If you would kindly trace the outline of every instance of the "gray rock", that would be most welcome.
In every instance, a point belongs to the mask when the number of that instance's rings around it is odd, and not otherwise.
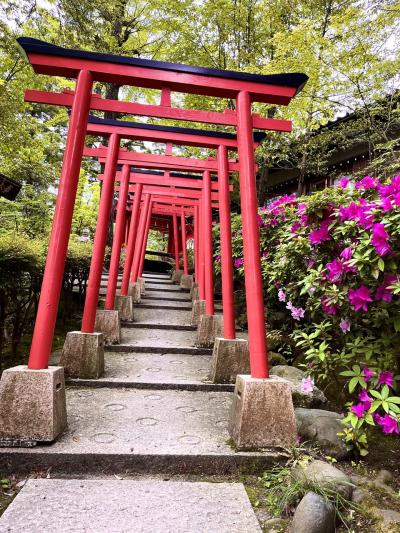
[[[287,361],[286,361],[285,357],[280,354],[277,352],[269,351],[268,356],[270,366],[273,367],[280,365],[282,365],[286,366]]]
[[[383,509],[379,509],[378,511],[377,509],[377,513],[383,520],[383,525],[386,526],[392,525],[396,525],[400,524],[400,512],[394,511],[395,510]]]
[[[360,504],[369,498],[369,494],[366,490],[356,487],[353,491],[352,497],[352,501],[357,504]]]
[[[287,529],[287,527],[288,521],[284,519],[279,518],[276,518],[265,521],[262,525],[263,531],[265,533],[284,533]]]
[[[295,412],[298,434],[307,441],[315,443],[326,455],[334,457],[337,459],[343,459],[348,455],[348,451],[343,441],[338,435],[344,428],[340,421],[342,417],[338,413],[324,410],[315,409],[297,408]]]
[[[380,483],[387,484],[392,482],[393,480],[393,476],[391,472],[385,469],[382,469],[378,471],[378,472],[375,479]]]
[[[295,367],[286,365],[279,365],[271,367],[270,375],[275,375],[283,378],[289,381],[291,386],[294,406],[297,407],[322,407],[327,404],[327,400],[323,392],[315,386],[311,393],[304,393],[301,389],[301,384],[305,375],[303,371]]]
[[[354,486],[347,475],[337,468],[329,464],[319,460],[316,460],[306,465],[297,465],[292,471],[292,475],[294,479],[316,484],[330,488],[338,492],[347,499],[351,498],[352,493]]]
[[[302,499],[295,512],[291,526],[291,533],[333,533],[335,530],[335,512],[333,507],[327,503],[325,501],[322,497],[312,492],[308,492]]]

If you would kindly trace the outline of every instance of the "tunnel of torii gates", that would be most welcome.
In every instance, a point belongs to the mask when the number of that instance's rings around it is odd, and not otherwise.
[[[216,339],[213,356],[221,359],[223,365],[237,374],[229,430],[238,447],[283,446],[294,443],[296,434],[293,406],[289,384],[280,378],[269,377],[257,213],[255,149],[267,131],[291,132],[291,121],[266,118],[252,113],[252,102],[287,106],[308,80],[307,75],[296,73],[264,75],[214,69],[63,48],[35,39],[22,37],[17,42],[36,73],[76,79],[75,90],[60,93],[26,90],[25,101],[71,108],[66,144],[46,262],[28,365],[4,370],[0,384],[0,443],[53,441],[66,427],[64,371],[63,366],[48,366],[57,314],[81,164],[83,156],[94,157],[104,164],[102,187],[81,331],[67,334],[61,362],[68,374],[66,357],[73,359],[78,378],[86,373],[101,375],[104,359],[103,334],[95,325],[105,250],[106,236],[114,195],[119,195],[104,314],[114,311],[120,251],[126,228],[125,222],[129,193],[134,194],[120,298],[128,298],[130,289],[137,290],[143,267],[147,235],[154,216],[167,216],[171,225],[176,266],[179,271],[179,247],[183,251],[184,273],[188,272],[186,250],[186,217],[190,216],[194,223],[195,266],[194,279],[198,286],[198,304],[205,303],[200,319],[214,317],[212,226],[213,208],[220,211],[222,289],[225,337]],[[243,346],[223,345],[220,354],[215,355],[218,341],[236,343],[234,321],[229,186],[229,172],[239,172],[248,339],[243,362]],[[161,95],[159,105],[105,99],[92,92],[95,81],[159,90]],[[90,115],[90,111],[111,112],[123,115],[185,121],[231,127],[237,134],[100,119]],[[171,92],[203,95],[235,101],[235,109],[222,112],[175,108],[171,104]],[[165,154],[130,152],[120,147],[121,139],[133,139],[166,144]],[[195,146],[216,151],[217,157],[203,160],[172,155],[172,145]],[[85,148],[86,134],[107,138],[107,147]],[[238,373],[246,361],[250,363],[250,375]],[[227,154],[237,150],[237,161],[230,161]]]

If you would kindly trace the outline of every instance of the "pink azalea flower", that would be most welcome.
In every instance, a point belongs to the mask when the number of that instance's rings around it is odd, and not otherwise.
[[[390,414],[386,414],[382,417],[377,414],[374,417],[375,422],[382,428],[383,433],[387,434],[394,433],[399,434],[399,430],[398,421],[394,418],[389,415]]]
[[[364,367],[362,374],[363,373],[364,380],[368,383],[375,374],[375,372],[371,371],[368,367]]]
[[[331,316],[336,315],[339,308],[336,304],[329,303],[329,301],[327,297],[323,297],[321,301],[321,304],[323,312]]]
[[[349,289],[348,298],[350,303],[353,307],[355,311],[362,310],[366,312],[368,311],[368,302],[372,302],[371,293],[370,289],[363,285],[356,289]]]
[[[362,403],[363,403],[367,411],[368,410],[369,410],[372,404],[372,399],[368,394],[364,388],[363,390],[359,395],[358,397],[361,402]]]
[[[326,264],[326,268],[328,269],[329,273],[326,278],[330,281],[335,282],[339,281],[342,275],[344,270],[342,262],[338,259],[336,258],[331,262]]]
[[[384,212],[388,212],[392,210],[393,208],[392,201],[388,198],[382,198],[380,204]]]
[[[297,232],[302,226],[300,222],[298,221],[294,223],[291,227],[291,233],[293,234]]]
[[[319,244],[325,241],[331,240],[331,237],[329,233],[329,229],[330,221],[326,220],[321,223],[321,224],[319,229],[311,231],[309,237],[310,243],[314,245],[315,244]]]
[[[362,180],[355,183],[355,187],[358,189],[374,189],[378,188],[379,180],[370,176],[365,176]]]
[[[380,373],[378,377],[378,385],[388,385],[388,386],[393,388],[394,378],[392,372],[388,371],[384,371]]]
[[[304,377],[301,382],[300,387],[301,392],[305,394],[311,394],[314,388],[314,380],[310,377]]]
[[[349,183],[349,179],[345,177],[344,177],[340,179],[339,183],[339,187],[344,188],[346,188],[347,187]]]
[[[262,217],[258,214],[257,215],[258,227],[264,226],[263,225],[263,221]]]
[[[283,290],[281,288],[278,292],[278,298],[280,302],[285,302],[286,300],[286,296]]]
[[[393,290],[389,288],[393,283],[397,281],[397,276],[392,274],[386,274],[381,285],[377,287],[376,292],[374,298],[377,302],[379,300],[387,302],[391,302],[393,298]]]
[[[353,252],[352,247],[347,247],[343,249],[340,255],[341,258],[346,261],[352,259]]]
[[[305,311],[304,309],[300,307],[298,308],[292,306],[291,311],[292,318],[299,321],[300,319],[304,317]]]
[[[384,224],[378,223],[373,225],[372,230],[372,237],[371,242],[375,249],[378,255],[383,256],[390,252],[391,252],[391,248],[389,244],[389,234],[386,232]]]
[[[244,262],[243,258],[238,258],[234,260],[234,265],[236,268],[240,268],[239,267],[243,266]]]
[[[349,320],[347,319],[342,319],[340,323],[340,328],[344,334],[345,333],[351,330],[351,324]]]
[[[351,405],[351,410],[355,413],[358,418],[361,418],[368,409],[366,408],[365,404],[361,402],[352,406]]]

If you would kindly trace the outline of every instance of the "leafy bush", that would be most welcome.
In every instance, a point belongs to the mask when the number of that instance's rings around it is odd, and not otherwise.
[[[21,338],[31,330],[36,313],[47,250],[42,241],[13,231],[1,231],[0,236],[0,356],[10,351],[13,361],[16,357]],[[92,251],[91,244],[70,241],[64,276],[62,306],[62,314],[64,319],[71,314],[73,307],[73,291],[74,285],[78,287],[78,297],[81,301],[85,292]]]
[[[367,177],[353,185],[343,178],[339,187],[322,191],[306,197],[298,198],[294,195],[281,197],[259,210],[262,270],[267,314],[268,329],[280,330],[282,339],[291,339],[274,347],[296,364],[305,366],[319,384],[332,389],[332,396],[342,393],[341,403],[344,403],[345,377],[339,373],[357,365],[361,368],[367,366],[377,374],[383,371],[400,371],[400,283],[398,274],[400,263],[400,175],[384,184],[375,178]],[[236,215],[233,219],[233,248],[236,279],[243,281],[241,218]]]

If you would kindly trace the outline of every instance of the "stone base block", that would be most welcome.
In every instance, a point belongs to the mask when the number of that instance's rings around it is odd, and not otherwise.
[[[250,370],[249,358],[248,341],[244,339],[226,339],[218,337],[215,340],[213,353],[211,361],[210,380],[214,383],[235,383],[237,374],[249,374]]]
[[[120,319],[123,321],[127,321],[132,322],[134,319],[134,315],[133,300],[131,296],[127,296],[117,295],[115,299],[115,306],[119,313]]]
[[[193,282],[193,283],[190,290],[190,296],[192,300],[193,301],[199,299],[199,295],[198,284],[197,282]]]
[[[64,372],[63,367],[52,367],[42,370],[28,370],[27,366],[21,365],[3,371],[0,383],[0,446],[31,445],[37,442],[52,442],[63,432],[67,424],[65,391]]]
[[[195,341],[196,346],[206,348],[210,348],[214,346],[215,339],[223,333],[223,315],[209,315],[203,314],[200,318],[198,326],[196,342]]]
[[[193,275],[183,274],[181,278],[180,285],[181,288],[186,289],[191,289],[191,288],[193,284]]]
[[[296,424],[290,386],[287,381],[274,376],[267,379],[259,379],[246,375],[237,375],[233,401],[230,414],[229,431],[231,437],[238,449],[254,450],[259,448],[278,447],[289,447],[295,444],[297,435]]]
[[[104,338],[103,333],[83,333],[79,331],[67,332],[67,334],[62,352],[60,361],[60,365],[64,367],[65,375],[72,378],[91,379],[97,379],[104,374]]]
[[[144,278],[140,277],[137,280],[139,284],[140,288],[140,291],[141,295],[145,295],[145,282]]]
[[[184,273],[182,270],[174,270],[172,274],[172,282],[178,284],[181,282],[181,279]]]
[[[96,315],[95,327],[95,331],[103,333],[105,342],[109,344],[120,344],[121,332],[119,313],[119,310],[97,310]]]
[[[205,313],[205,300],[194,300],[193,303],[191,318],[191,325],[194,326],[198,325],[200,320],[200,316],[204,315]]]
[[[128,295],[132,297],[132,302],[135,303],[140,303],[141,299],[141,291],[140,284],[139,282],[129,283]]]

